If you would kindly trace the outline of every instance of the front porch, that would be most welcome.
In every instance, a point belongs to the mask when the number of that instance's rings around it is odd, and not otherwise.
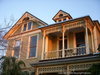
[[[92,66],[92,64],[100,63],[100,59],[98,55],[100,54],[96,54],[92,55],[94,54],[88,55],[87,55],[78,57],[75,57],[63,58],[59,59],[61,58],[57,59],[43,60],[42,60],[38,62],[31,64],[35,69],[35,75],[77,75],[75,74],[79,75],[77,74],[82,75],[87,75],[91,73],[86,71]]]
[[[89,54],[94,53],[93,37],[92,33],[86,24],[85,21],[80,21],[73,23],[69,24],[54,26],[54,27],[44,30],[43,37],[43,49],[42,56],[42,60],[52,59],[63,58],[69,57],[80,56],[88,55]]]

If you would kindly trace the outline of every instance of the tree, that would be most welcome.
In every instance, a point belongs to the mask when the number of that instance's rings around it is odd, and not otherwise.
[[[92,65],[88,70],[91,74],[92,75],[100,75],[100,63],[96,63]],[[99,51],[98,56],[99,58],[100,56],[100,45],[99,43],[97,50]]]
[[[7,18],[5,18],[3,23],[0,23],[0,58],[2,55],[3,57],[6,51],[7,45],[7,40],[3,39],[3,37],[7,31],[11,28],[15,21],[14,17],[12,15],[8,21]]]
[[[89,75],[100,75],[100,63],[96,63],[98,64],[93,64],[88,70],[91,74]]]
[[[28,75],[28,73],[26,74],[24,74],[26,73],[22,71],[22,67],[25,67],[25,63],[21,60],[18,60],[14,57],[9,57],[3,56],[0,60],[4,60],[3,61],[1,64],[1,74],[0,75],[24,75]]]

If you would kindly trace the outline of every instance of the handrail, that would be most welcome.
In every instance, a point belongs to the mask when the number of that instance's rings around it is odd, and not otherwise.
[[[86,46],[84,46],[80,47],[72,48],[64,49],[64,57],[69,57],[76,56],[85,55],[86,53]],[[63,58],[62,55],[63,50],[51,50],[53,51],[48,51],[44,53],[45,59],[52,59],[59,58]]]

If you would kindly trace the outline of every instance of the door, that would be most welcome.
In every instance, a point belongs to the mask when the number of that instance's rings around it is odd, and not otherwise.
[[[76,33],[76,47],[79,47],[77,49],[77,53],[78,55],[85,54],[86,53],[85,44],[85,33],[83,32],[78,32],[80,33]]]
[[[62,55],[63,43],[62,37],[59,37],[59,57],[62,57]],[[65,36],[64,39],[64,49],[67,49],[67,36]]]

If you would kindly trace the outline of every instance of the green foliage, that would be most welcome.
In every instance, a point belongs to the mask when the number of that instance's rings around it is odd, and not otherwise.
[[[100,63],[96,63],[98,64],[93,64],[88,70],[91,74],[92,75],[100,75]]]
[[[23,68],[21,68],[22,66],[25,67],[25,63],[21,60],[18,60],[14,57],[9,57],[3,56],[0,60],[2,60],[1,67],[1,71],[2,69],[1,75],[29,75],[27,71],[27,73],[22,71],[21,69]]]

